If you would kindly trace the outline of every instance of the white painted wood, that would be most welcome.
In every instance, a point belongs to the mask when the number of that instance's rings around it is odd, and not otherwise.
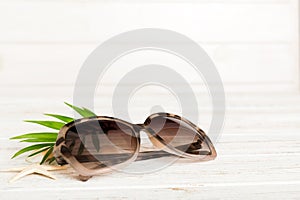
[[[160,199],[162,196],[174,199],[186,199],[187,197],[190,199],[224,199],[245,198],[246,196],[250,199],[255,198],[267,199],[273,193],[272,199],[281,199],[280,195],[284,193],[286,199],[296,199],[299,197],[299,193],[297,189],[299,186],[297,183],[289,182],[273,184],[267,182],[258,186],[253,186],[250,182],[248,185],[242,184],[237,184],[233,186],[220,185],[214,186],[203,186],[200,191],[192,187],[186,188],[177,186],[173,187],[158,188],[152,189],[153,193],[148,193],[149,189],[145,188],[134,189],[130,188],[117,188],[110,190],[106,190],[101,187],[84,188],[78,187],[76,191],[72,191],[76,196],[77,199],[117,199],[121,198],[128,199]],[[66,191],[70,191],[71,190],[65,187],[65,191],[57,190],[53,190],[55,191],[46,195],[50,198],[53,199],[59,198],[64,199],[72,199],[75,197],[70,197]],[[15,192],[6,191],[3,196],[7,199],[13,199],[14,196],[19,196],[25,194],[23,191],[13,191]],[[26,194],[31,199],[40,199],[46,197],[42,193],[34,194],[30,191],[26,192]],[[219,191],[215,195],[211,195],[210,190]],[[85,190],[81,193],[77,192]],[[234,191],[239,191],[238,193]]]
[[[298,0],[163,0],[145,1],[129,0],[125,2],[114,0],[110,1],[80,0],[70,1],[0,0],[0,169],[25,165],[24,156],[10,161],[11,155],[24,144],[8,140],[13,136],[27,132],[47,130],[36,125],[24,123],[23,119],[49,119],[41,114],[47,112],[72,115],[71,111],[64,105],[62,101],[72,102],[74,83],[81,65],[92,50],[103,41],[118,33],[136,28],[147,27],[155,27],[171,29],[185,34],[199,43],[208,53],[215,63],[223,79],[226,93],[226,119],[222,133],[215,144],[219,156],[214,162],[196,163],[179,160],[174,164],[156,172],[137,175],[119,172],[95,177],[84,183],[76,180],[73,170],[53,172],[59,179],[55,181],[38,176],[29,176],[13,184],[7,182],[15,173],[0,173],[0,199],[90,199],[267,199],[298,199],[300,195],[300,170],[299,166],[300,146],[300,95],[296,93],[299,71],[298,52]],[[148,53],[144,55],[137,54],[120,61],[115,67],[126,64],[125,71],[116,70],[113,76],[109,74],[102,84],[102,91],[96,91],[95,100],[95,112],[104,115],[115,116],[111,104],[111,100],[115,84],[132,63],[139,64],[156,60],[171,66],[187,77],[197,97],[198,108],[187,108],[199,110],[199,124],[205,131],[209,129],[212,109],[209,96],[203,83],[181,62],[173,57]],[[130,116],[134,122],[140,123],[149,115],[152,105],[162,105],[166,111],[180,114],[179,106],[172,96],[164,90],[150,87],[139,91],[129,102]],[[136,171],[151,165],[153,160],[135,162],[128,170]],[[122,86],[125,90],[131,84]],[[119,99],[127,101],[123,96]],[[176,88],[181,86],[175,83]]]
[[[198,4],[182,3],[178,4],[174,3],[137,3],[133,4],[100,2],[95,1],[87,2],[31,2],[21,3],[13,2],[1,2],[0,22],[2,26],[0,28],[0,37],[2,42],[33,41],[39,42],[44,41],[102,41],[111,36],[125,31],[143,27],[153,27],[169,29],[183,33],[197,41],[213,42],[218,41],[230,42],[233,41],[238,42],[245,41],[250,42],[265,41],[290,42],[294,41],[292,35],[294,30],[293,26],[294,22],[289,1],[285,3],[255,4],[242,4],[210,3]]]
[[[7,85],[13,84],[16,85],[32,84],[30,85],[49,84],[74,84],[82,64],[92,50],[96,49],[97,44],[24,44],[25,45],[12,44],[0,45],[0,82]],[[248,83],[254,82],[263,83],[292,83],[295,78],[295,73],[294,69],[298,67],[295,59],[293,47],[288,44],[204,44],[203,47],[208,53],[214,62],[222,78],[225,83],[239,83],[243,82]],[[145,52],[134,53],[119,60],[116,64],[112,65],[112,71],[107,73],[102,83],[116,84],[123,76],[136,66],[154,63],[170,66],[185,78],[193,82],[202,82],[201,77],[195,73],[192,67],[177,57],[166,53],[151,51],[143,51]],[[55,78],[47,78],[52,75]]]
[[[298,59],[298,68],[296,68],[295,73],[295,79],[297,80],[296,83],[298,83],[298,91],[300,91],[300,5],[299,1],[295,2],[294,3],[295,10],[298,10],[298,14],[296,18],[298,19],[297,22],[297,26],[296,26],[298,30],[297,45],[298,43],[296,50],[298,56],[296,56]]]
[[[254,83],[272,83],[275,89],[277,83],[285,84],[284,90],[288,88],[293,89],[297,88],[298,76],[298,50],[297,43],[298,39],[297,0],[237,1],[192,1],[163,1],[145,2],[131,1],[127,4],[117,1],[65,1],[61,2],[55,1],[0,1],[0,82],[7,84],[74,84],[80,66],[92,50],[99,44],[112,36],[127,30],[145,27],[153,27],[171,29],[184,34],[201,44],[215,63],[225,83],[248,83],[248,87]],[[187,65],[170,60],[174,62],[165,61],[179,72],[185,71],[184,75],[190,80],[200,81],[199,77],[195,77],[193,71],[186,70]],[[169,60],[162,54],[160,58],[149,56],[148,60]],[[111,82],[116,80],[120,76],[110,76],[106,79]],[[141,61],[137,60],[127,65],[131,66]],[[55,79],[46,78],[55,75]],[[68,79],[64,75],[68,73]],[[229,88],[235,87],[230,84]]]
[[[21,195],[25,198],[64,199],[79,198],[79,199],[116,198],[120,197],[125,198],[153,197],[158,198],[165,198],[170,196],[174,199],[188,198],[192,199],[207,198],[212,199],[219,198],[224,199],[241,198],[245,199],[260,198],[268,198],[277,199],[282,198],[291,199],[299,197],[300,174],[299,167],[300,146],[299,141],[300,122],[299,113],[300,107],[299,94],[285,93],[271,93],[267,96],[263,93],[230,93],[228,97],[228,107],[226,123],[222,135],[216,145],[219,157],[214,161],[203,163],[193,163],[180,161],[162,170],[148,174],[136,175],[125,173],[113,173],[108,175],[95,177],[84,183],[75,180],[76,174],[71,170],[53,173],[60,179],[55,181],[36,176],[29,176],[13,184],[6,183],[15,173],[0,173],[0,198],[13,199]],[[39,120],[40,113],[46,110],[64,114],[70,111],[57,100],[64,95],[57,95],[54,101],[43,95],[36,99],[22,94],[21,89],[14,89],[21,92],[14,96],[1,97],[1,111],[7,115],[1,117],[0,131],[2,135],[0,142],[1,155],[0,160],[1,169],[25,164],[23,157],[10,161],[10,156],[19,148],[24,145],[13,141],[8,141],[8,137],[27,131],[39,130],[44,129],[34,125],[27,125],[20,120],[34,115]],[[136,169],[151,165],[151,160],[134,163],[129,169]],[[141,116],[142,107],[137,106],[134,111]]]
[[[149,2],[132,0],[125,4],[119,1],[45,1],[41,2],[16,0],[18,1],[0,1],[0,82],[7,84],[74,84],[80,66],[92,50],[100,43],[114,35],[129,30],[146,27],[166,28],[182,33],[201,44],[215,63],[223,80],[231,90],[236,83],[248,83],[247,88],[251,88],[252,84],[263,83],[272,84],[271,88],[282,90],[290,89],[295,90],[298,86],[298,20],[298,0],[266,0],[262,1],[252,0],[208,1],[204,0],[196,1],[157,1]],[[171,66],[192,81],[201,82],[199,78],[195,77],[193,71],[185,70],[187,66],[176,62],[171,59],[173,62],[166,61]],[[115,81],[120,76],[108,76],[107,81]],[[140,62],[138,58],[134,63],[126,63],[130,66]],[[149,56],[148,60],[155,60],[154,57]],[[49,79],[48,76],[55,76],[55,79]],[[156,59],[161,61],[165,55]],[[68,79],[64,75],[68,73]]]
[[[229,113],[223,135],[217,145],[219,156],[216,161],[205,163],[178,163],[154,174],[132,175],[117,173],[105,176],[96,177],[85,183],[77,182],[70,172],[54,174],[59,177],[59,181],[46,180],[38,176],[27,177],[12,185],[6,182],[13,174],[1,174],[1,194],[10,200],[21,194],[28,198],[68,198],[75,194],[79,198],[99,198],[122,197],[127,198],[147,195],[157,191],[163,197],[167,195],[176,198],[186,197],[195,198],[203,195],[208,198],[228,198],[249,196],[267,198],[278,198],[282,196],[294,198],[298,193],[299,180],[298,159],[300,149],[298,133],[299,129],[299,96],[291,94],[280,94],[272,93],[268,95],[258,94],[241,94],[228,94]],[[29,116],[38,116],[45,109],[49,111],[69,111],[60,103],[54,103],[51,99],[47,99],[47,91],[55,91],[59,88],[52,88],[48,86],[43,92],[43,87],[36,88],[30,87],[27,93],[22,93],[22,87],[10,87],[15,91],[13,96],[9,88],[2,91],[5,97],[1,98],[1,109],[7,116],[2,119],[1,131],[6,138],[12,133],[28,130],[37,130],[37,126],[27,126],[19,120]],[[0,162],[4,168],[24,164],[22,158],[11,161],[9,157],[21,145],[14,142],[7,143],[7,139],[3,138],[0,142],[0,151],[3,153]],[[64,91],[70,90],[70,88],[60,89],[54,101],[64,97]],[[40,91],[41,96],[36,99],[31,97],[36,91]],[[137,163],[135,167],[146,165],[143,163]],[[142,108],[137,107],[135,111],[139,112]],[[157,179],[162,180],[157,185]],[[48,95],[56,94],[52,92]],[[12,125],[16,123],[16,128]]]

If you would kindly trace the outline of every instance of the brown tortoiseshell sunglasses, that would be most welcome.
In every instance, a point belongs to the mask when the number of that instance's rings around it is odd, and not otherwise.
[[[115,118],[104,116],[85,118],[79,119],[69,123],[62,127],[58,135],[54,150],[54,155],[58,164],[62,165],[66,164],[70,164],[80,175],[81,180],[86,180],[94,175],[106,173],[118,169],[127,165],[135,160],[139,159],[141,154],[148,155],[152,158],[155,157],[155,152],[159,156],[163,152],[169,155],[174,155],[199,161],[213,160],[217,155],[214,146],[204,131],[189,121],[177,115],[166,113],[157,113],[149,116],[143,124],[134,124]],[[142,131],[146,133],[156,150],[150,149],[141,152],[140,132]]]

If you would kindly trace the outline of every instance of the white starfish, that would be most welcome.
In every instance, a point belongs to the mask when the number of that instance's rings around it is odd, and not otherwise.
[[[22,167],[13,168],[1,170],[0,171],[5,172],[19,172],[18,174],[11,179],[10,180],[9,182],[13,182],[25,176],[33,174],[38,174],[52,179],[56,179],[56,177],[52,175],[49,171],[63,170],[67,169],[68,166],[63,166],[45,165],[40,165],[39,163],[35,163],[30,165]]]

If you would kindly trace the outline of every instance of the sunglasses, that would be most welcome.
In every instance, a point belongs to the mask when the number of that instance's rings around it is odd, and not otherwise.
[[[205,132],[188,120],[176,115],[167,113],[157,113],[149,116],[143,124],[132,124],[126,121],[119,119],[105,116],[101,116],[79,119],[69,123],[62,127],[58,135],[54,149],[54,155],[58,164],[61,165],[69,164],[74,170],[80,174],[79,178],[82,180],[87,180],[94,175],[98,175],[122,168],[134,161],[139,159],[143,155],[149,158],[159,157],[163,155],[173,155],[198,161],[206,161],[215,159],[217,155],[216,151],[211,141]],[[141,143],[140,132],[146,133],[154,148],[142,148]]]

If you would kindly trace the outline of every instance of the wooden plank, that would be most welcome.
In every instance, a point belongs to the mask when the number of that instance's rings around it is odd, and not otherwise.
[[[48,190],[31,191],[33,190],[26,191],[18,190],[17,189],[13,190],[3,191],[0,197],[4,197],[7,199],[14,199],[20,196],[25,196],[33,200],[46,199],[79,199],[77,200],[86,199],[94,200],[99,199],[141,199],[158,199],[167,197],[174,199],[185,199],[189,196],[189,199],[243,199],[247,198],[249,199],[256,198],[265,199],[269,198],[276,199],[297,199],[300,195],[298,190],[299,184],[295,183],[282,183],[274,184],[253,185],[249,184],[250,185],[218,186],[213,185],[211,186],[202,186],[194,187],[190,186],[178,187],[154,188],[153,189],[145,188],[116,188],[109,190],[98,187],[84,188],[78,184],[78,187],[73,189],[64,187],[65,191],[59,190],[53,190],[49,193]],[[69,195],[73,193],[73,196]]]
[[[172,158],[164,158],[152,159],[141,161],[136,161],[129,166],[121,170],[120,172],[112,173],[106,176],[99,176],[95,177],[94,181],[105,179],[98,184],[105,186],[104,185],[106,181],[106,187],[117,186],[121,186],[128,181],[122,180],[118,183],[114,182],[114,179],[121,177],[125,177],[132,178],[132,182],[127,184],[127,186],[136,186],[139,181],[138,178],[146,179],[140,186],[148,186],[155,185],[155,182],[151,181],[162,175],[171,178],[168,180],[162,180],[161,185],[170,184],[171,179],[176,179],[170,175],[173,173],[179,176],[185,174],[185,179],[181,180],[174,180],[173,184],[186,184],[191,180],[190,184],[198,184],[199,180],[193,178],[194,175],[200,175],[203,184],[224,183],[232,184],[236,182],[247,183],[247,182],[282,181],[299,181],[300,172],[298,167],[299,163],[298,157],[300,154],[299,152],[289,152],[258,153],[254,152],[249,154],[230,154],[227,152],[218,150],[220,151],[216,160],[208,162],[192,162],[184,159]],[[10,160],[10,156],[15,152],[16,148],[8,148],[6,147],[1,150],[5,153],[1,159],[1,169],[12,167],[29,164],[24,161],[24,156],[21,156],[13,160]],[[71,168],[69,170],[57,172],[58,176],[66,178],[66,180],[59,181],[60,184],[71,179],[73,179],[76,174]],[[5,173],[1,172],[1,174],[7,178],[15,173]],[[217,176],[222,174],[222,179],[215,179],[211,176]],[[16,186],[23,186],[27,183],[20,181]],[[70,182],[69,186],[76,184],[76,182]],[[48,182],[43,182],[41,186],[47,185]],[[221,147],[217,145],[217,149],[221,149]],[[38,158],[31,161],[39,160]],[[268,164],[264,162],[268,160]],[[250,173],[254,176],[249,176]],[[0,181],[4,183],[3,179]],[[1,189],[3,186],[1,183]],[[59,185],[55,187],[60,187]]]
[[[5,189],[8,193],[15,191],[23,191],[23,188],[28,188],[24,191],[38,192],[47,191],[67,191],[69,194],[81,187],[88,190],[95,190],[99,188],[107,192],[113,189],[146,189],[150,190],[166,188],[180,188],[184,187],[200,191],[202,187],[213,187],[217,188],[221,187],[250,186],[275,186],[280,185],[288,187],[290,185],[299,184],[299,171],[296,155],[283,155],[279,154],[272,156],[268,155],[260,156],[241,156],[231,157],[221,156],[215,161],[204,163],[194,163],[178,162],[161,170],[150,173],[137,174],[123,173],[117,172],[104,176],[97,176],[85,183],[81,183],[76,181],[74,173],[70,170],[53,173],[60,179],[57,181],[46,180],[42,177],[30,176],[13,184],[7,184],[6,182],[14,173],[4,173],[1,180],[1,189]],[[133,164],[129,168],[137,170],[150,164],[151,161],[140,161]],[[159,184],[154,180],[160,180]],[[284,160],[279,156],[284,156]],[[8,166],[5,163],[3,167]],[[264,162],[268,159],[268,163]],[[177,178],[184,177],[184,179]]]
[[[242,131],[238,134],[233,134],[229,131],[222,132],[217,142],[214,141],[218,148],[217,149],[219,153],[226,155],[239,155],[248,154],[246,155],[255,154],[264,154],[285,153],[289,153],[291,152],[296,153],[300,153],[300,148],[297,148],[297,144],[299,147],[299,138],[290,133],[293,131],[288,131],[280,133],[265,133],[263,131],[259,134],[253,131],[251,134],[247,133],[243,133]],[[49,131],[45,128],[37,128],[28,130],[26,126],[22,125],[18,134],[16,130],[9,132],[10,129],[2,133],[1,132],[1,137],[5,137],[1,141],[2,145],[4,149],[10,146],[19,146],[14,148],[14,152],[18,148],[26,146],[27,145],[23,143],[19,144],[15,141],[9,141],[8,138],[21,134],[30,132],[34,132]],[[228,136],[228,134],[232,134],[234,136]],[[48,129],[52,132],[53,130]],[[9,145],[5,144],[8,143]]]
[[[36,108],[40,110],[39,112],[44,111],[41,107],[49,106],[52,101],[53,111],[57,110],[56,107],[62,108],[66,108],[62,101],[72,101],[73,95],[73,87],[67,86],[42,86],[24,86],[2,87],[0,88],[2,96],[0,98],[2,102],[2,109],[10,109],[18,106],[20,109],[29,109],[25,107],[22,108],[22,104],[32,107],[36,106]],[[226,104],[230,113],[239,111],[237,110],[248,112],[255,112],[255,109],[260,109],[261,112],[266,112],[273,113],[280,112],[284,110],[292,112],[293,107],[297,111],[299,101],[300,99],[298,95],[295,95],[282,93],[266,92],[254,94],[239,93],[238,95],[232,93],[226,93]],[[146,103],[150,103],[152,106],[150,96],[156,95],[162,102],[166,102],[165,98],[169,98],[171,95],[165,91],[157,90],[157,88],[145,88],[145,91],[140,95],[134,96],[136,107],[140,107],[142,99]],[[96,101],[95,102],[96,107],[102,108],[109,105],[105,104],[111,101],[114,87],[106,84],[101,92],[102,96],[96,96],[96,100],[103,100],[98,105]],[[206,107],[209,111],[211,104],[210,99],[207,93],[203,92],[195,92],[195,95],[200,98],[198,103],[200,107]],[[182,90],[180,94],[185,95],[189,95]],[[122,100],[129,100],[125,97],[118,97]],[[191,87],[196,88],[200,86],[191,85]],[[128,86],[124,86],[124,90],[128,89]],[[35,105],[29,103],[34,101]],[[12,104],[12,99],[14,103]]]
[[[20,45],[16,44],[8,45],[0,45],[0,84],[10,85],[11,84],[29,84],[33,85],[42,84],[74,84],[82,64],[88,56],[90,52],[96,48],[98,44],[58,44],[38,45],[30,44]],[[204,44],[203,47],[208,53],[214,62],[224,83],[255,83],[260,82],[264,83],[289,82],[294,82],[294,70],[297,66],[296,53],[293,46],[288,43],[285,44],[224,44],[212,45]],[[154,60],[160,60],[159,64],[170,66],[178,73],[191,82],[203,82],[201,76],[188,64],[181,59],[173,55],[156,51],[144,51],[129,55],[113,64],[110,69],[102,79],[102,83],[116,83],[128,72],[136,67],[150,63]],[[48,78],[52,76],[56,78]],[[272,75],[269,74],[272,70]]]
[[[150,4],[111,4],[93,1],[88,3],[84,2],[29,2],[23,3],[10,1],[12,2],[0,2],[0,34],[1,42],[41,42],[46,41],[51,42],[66,41],[102,41],[116,34],[129,30],[145,27],[152,27],[163,28],[177,31],[186,35],[199,42],[214,42],[218,41],[227,42],[259,42],[263,41],[268,42],[295,42],[294,34],[295,30],[293,25],[297,22],[292,17],[294,12],[289,3],[269,4],[226,4],[222,3],[208,4],[172,4],[168,3]],[[9,22],[5,19],[10,19]]]
[[[258,3],[265,4],[286,4],[291,2],[293,0],[187,0],[183,1],[181,0],[157,0],[147,1],[133,0],[129,0],[125,2],[128,3],[135,3],[148,4],[167,3],[185,3],[202,4],[211,3],[236,4],[260,4]],[[114,3],[120,4],[124,3],[124,2],[116,0],[100,0],[101,3],[116,4]],[[11,0],[14,2],[40,2],[37,0]],[[69,0],[46,0],[42,2],[69,2]],[[96,0],[85,0],[84,3],[92,3]],[[82,3],[82,0],[73,0],[73,2],[77,2]],[[6,0],[0,0],[1,1],[8,1]]]
[[[54,112],[72,114],[62,101],[72,102],[73,94],[73,86],[79,67],[94,46],[114,34],[133,28],[151,26],[169,28],[182,32],[201,43],[216,63],[226,83],[227,113],[224,129],[216,145],[218,156],[214,161],[202,163],[187,162],[182,160],[155,172],[138,174],[128,173],[150,168],[157,162],[166,162],[166,158],[136,162],[127,168],[127,173],[117,172],[107,175],[95,177],[84,183],[77,181],[75,173],[71,169],[54,173],[59,179],[55,181],[38,176],[29,176],[13,184],[7,182],[15,173],[0,173],[0,199],[17,199],[21,197],[25,199],[121,199],[166,199],[299,199],[300,173],[299,165],[300,145],[299,141],[300,119],[300,96],[290,89],[295,86],[296,52],[295,25],[297,12],[294,6],[295,0],[211,0],[189,1],[170,0],[156,1],[147,3],[134,0],[128,2],[112,1],[59,1],[13,0],[9,2],[0,0],[0,108],[1,112],[0,121],[0,169],[25,165],[24,156],[10,161],[11,155],[19,148],[25,145],[14,141],[9,141],[8,137],[29,131],[45,130],[41,127],[21,122],[24,118],[40,119],[42,112]],[[177,103],[165,90],[156,88],[143,88],[132,99],[129,105],[131,118],[139,122],[149,114],[152,105],[162,105],[169,111],[179,112]],[[200,103],[198,107],[201,117],[201,126],[207,130],[210,124],[211,110],[210,99],[203,84],[193,82],[193,78],[187,73]],[[95,105],[97,113],[114,115],[110,104],[114,84],[106,81],[104,90],[96,92]],[[239,93],[231,93],[233,86]],[[12,23],[6,23],[9,17]],[[131,85],[123,85],[124,89]],[[64,76],[69,71],[69,77]]]
[[[59,179],[54,181],[37,176],[29,176],[13,184],[6,183],[15,173],[0,173],[0,198],[13,199],[20,195],[27,198],[37,199],[43,198],[48,199],[59,198],[66,199],[75,197],[79,199],[116,198],[120,197],[127,198],[165,198],[164,195],[177,199],[188,198],[192,199],[211,198],[231,199],[236,198],[297,198],[299,194],[300,177],[299,164],[300,147],[299,142],[299,95],[280,93],[236,93],[228,94],[229,106],[226,124],[224,131],[216,145],[218,156],[215,161],[200,163],[178,161],[172,165],[151,173],[134,174],[118,172],[103,176],[97,176],[84,183],[77,181],[76,176],[72,170],[63,171],[54,173]],[[19,147],[26,145],[7,140],[12,132],[36,130],[34,125],[27,125],[20,121],[25,116],[40,116],[41,111],[47,110],[51,111],[56,110],[64,113],[70,111],[58,101],[70,87],[27,87],[11,86],[3,90],[6,97],[0,97],[0,110],[8,115],[1,117],[0,131],[4,133],[0,139],[0,151],[2,155],[0,159],[1,169],[10,167],[23,166],[25,163],[22,156],[10,161],[10,157]],[[138,161],[126,168],[127,172],[137,171],[151,165],[159,160]],[[35,99],[30,96],[39,91],[43,94],[52,94],[57,88],[58,96],[49,99],[46,95]],[[134,112],[141,113],[142,107],[135,108]],[[21,93],[13,95],[13,91],[20,91]],[[164,98],[164,93],[155,94]],[[29,90],[23,93],[24,88]],[[101,105],[101,109],[107,108]]]
[[[297,66],[298,66],[295,70],[295,76],[297,81],[296,82],[298,86],[297,89],[297,91],[300,91],[300,5],[299,1],[295,1],[297,2],[294,2],[294,8],[298,10],[297,15],[297,17],[295,17],[299,20],[297,20],[297,24],[296,26],[298,30],[297,32],[298,32],[297,42],[297,46],[298,48],[296,49],[297,55],[298,56],[296,56],[298,60],[297,62]]]
[[[257,137],[255,133],[250,139],[250,136],[240,136],[236,134],[234,137],[228,137],[225,132],[216,143],[215,141],[216,148],[221,157],[225,155],[226,156],[247,156],[251,155],[255,157],[255,156],[264,155],[287,154],[300,154],[299,142],[299,138],[294,139],[296,138],[288,134],[283,133],[281,138],[276,134],[261,134]],[[8,138],[4,138],[0,140],[2,144],[1,150],[8,156],[4,156],[7,160],[15,152],[19,149],[29,145],[22,143],[20,144],[16,141],[10,141]],[[5,134],[1,137],[9,137],[15,136],[18,134],[5,135]]]

